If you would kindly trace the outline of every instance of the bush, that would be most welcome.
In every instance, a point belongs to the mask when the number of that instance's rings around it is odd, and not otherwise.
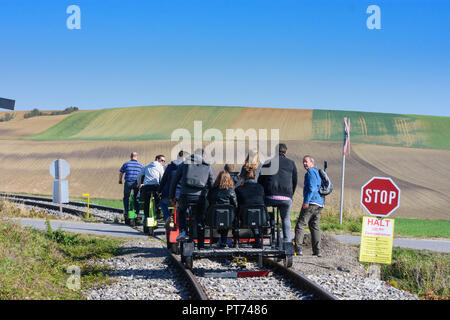
[[[24,118],[29,118],[39,116],[54,115],[58,115],[69,114],[79,110],[77,107],[75,107],[71,106],[61,111],[53,111],[50,113],[45,113],[40,111],[36,108],[29,112],[24,115]]]
[[[450,261],[450,255],[445,253],[439,253],[423,250],[419,251],[407,249],[393,248],[392,265],[383,265],[382,270],[382,278],[398,288],[417,293],[421,298],[430,299],[436,298],[441,299],[449,299],[450,276],[448,272],[448,268]]]
[[[24,115],[24,118],[29,118],[39,116],[41,116],[45,114],[43,113],[36,108],[34,109],[33,110],[29,112]]]
[[[6,122],[11,120],[15,118],[16,114],[14,113],[9,113],[5,114],[3,118],[0,118],[0,122]]]
[[[54,111],[50,114],[52,115],[56,115],[69,114],[77,111],[80,110],[76,107],[75,107],[72,106],[67,108],[62,111]]]

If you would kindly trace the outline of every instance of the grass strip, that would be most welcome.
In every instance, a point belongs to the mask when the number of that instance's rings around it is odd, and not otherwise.
[[[122,241],[120,240],[88,235],[73,234],[59,230],[54,231],[50,228],[46,231],[40,231],[30,228],[23,228],[18,224],[10,221],[0,220],[0,300],[77,300],[85,298],[83,290],[93,287],[110,283],[109,277],[105,274],[110,268],[92,262],[92,260],[112,257],[120,253],[119,247]],[[72,287],[68,285],[71,275],[67,272],[73,267],[80,269],[80,288]]]
[[[411,292],[416,293],[420,298],[430,300],[450,300],[449,288],[450,280],[450,274],[447,269],[450,263],[450,254],[433,252],[425,250],[419,250],[393,248],[392,265],[382,265],[381,269],[382,279],[397,288]]]

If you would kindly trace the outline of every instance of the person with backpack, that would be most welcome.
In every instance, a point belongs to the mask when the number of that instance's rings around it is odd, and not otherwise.
[[[144,217],[147,218],[149,217],[149,212],[150,200],[152,196],[155,197],[155,205],[157,209],[159,202],[159,198],[156,193],[157,193],[160,183],[164,173],[164,169],[163,164],[165,163],[165,159],[164,155],[156,155],[155,160],[142,169],[141,173],[137,176],[137,180],[139,184],[141,200],[144,199]]]
[[[227,171],[221,171],[218,175],[211,189],[208,193],[207,197],[210,208],[214,205],[222,205],[220,204],[232,205],[236,209],[238,204],[236,194],[234,189],[235,185],[231,176]],[[225,247],[227,243],[227,238],[228,230],[220,230],[219,232],[221,236],[220,246]]]
[[[294,161],[286,157],[287,151],[287,147],[284,143],[280,143],[277,147],[278,151],[277,159],[271,159],[262,166],[262,171],[266,168],[271,168],[273,164],[272,161],[278,160],[278,170],[272,174],[261,174],[257,182],[263,185],[265,194],[265,205],[268,207],[275,207],[280,211],[280,215],[282,222],[283,237],[285,242],[291,242],[292,240],[291,232],[290,211],[293,200],[292,200],[296,189],[298,176],[297,175],[297,169]],[[271,216],[272,224],[274,224],[274,217]]]
[[[295,230],[295,250],[297,255],[302,255],[302,247],[304,236],[304,229],[307,223],[311,233],[311,238],[313,254],[318,257],[322,256],[320,251],[321,247],[320,222],[320,215],[324,205],[324,195],[320,194],[320,190],[322,186],[322,178],[316,165],[314,159],[309,155],[303,156],[303,165],[306,171],[304,179],[303,198],[303,202],[299,217],[296,223]]]
[[[169,216],[170,214],[169,210],[170,200],[170,189],[171,181],[173,181],[178,168],[185,160],[189,155],[186,151],[181,150],[177,155],[177,159],[172,161],[167,167],[161,180],[158,191],[160,194],[161,199],[160,202],[160,206],[163,212],[163,218],[165,222],[165,228],[167,229],[170,222]],[[181,188],[181,183],[177,183],[175,195],[178,199]]]
[[[204,244],[204,225],[205,205],[207,193],[214,183],[214,173],[210,164],[204,160],[204,149],[198,150],[188,158],[184,162],[177,170],[173,181],[171,181],[170,192],[170,196],[172,203],[177,203],[177,209],[180,232],[176,241],[184,241],[187,236],[187,224],[186,213],[190,205],[192,208],[191,217],[195,217],[197,225],[198,243],[198,248],[202,248]],[[176,188],[179,182],[181,182],[181,186],[179,198],[176,197]]]

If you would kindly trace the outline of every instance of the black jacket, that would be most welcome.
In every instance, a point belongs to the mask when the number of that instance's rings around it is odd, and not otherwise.
[[[207,191],[211,188],[214,182],[214,175],[213,170],[211,166],[209,166],[209,171],[207,183],[206,187],[202,189],[189,187],[185,184],[186,180],[186,167],[190,165],[190,161],[198,163],[208,164],[202,157],[196,154],[192,154],[189,161],[186,161],[178,167],[174,178],[171,182],[169,196],[171,199],[175,197],[176,193],[176,189],[179,182],[181,183],[180,196],[191,197],[202,197],[206,196]]]
[[[236,194],[233,188],[223,189],[216,188],[212,188],[208,193],[208,194],[207,198],[210,206],[212,205],[221,204],[229,204],[235,206],[233,207],[237,207],[237,199]]]
[[[263,185],[265,194],[267,196],[275,195],[288,197],[292,199],[296,189],[298,177],[297,174],[297,169],[294,161],[287,158],[284,154],[280,153],[279,156],[279,167],[277,173],[273,175],[265,175],[261,174],[259,178],[258,182]],[[263,165],[263,170],[270,167],[272,160]]]
[[[162,178],[160,183],[159,190],[157,191],[161,192],[161,198],[169,198],[170,192],[170,186],[172,179],[173,181],[175,176],[178,168],[183,162],[182,160],[173,160],[167,167]],[[181,187],[181,183],[178,183],[176,189],[176,193],[180,191]]]
[[[247,181],[243,185],[236,188],[235,190],[239,207],[247,205],[264,205],[264,190],[263,186],[255,182]]]

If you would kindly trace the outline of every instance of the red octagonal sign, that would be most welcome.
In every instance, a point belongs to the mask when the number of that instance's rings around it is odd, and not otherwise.
[[[371,216],[387,217],[399,207],[400,203],[400,190],[391,178],[379,177],[374,177],[361,187],[361,204]]]

